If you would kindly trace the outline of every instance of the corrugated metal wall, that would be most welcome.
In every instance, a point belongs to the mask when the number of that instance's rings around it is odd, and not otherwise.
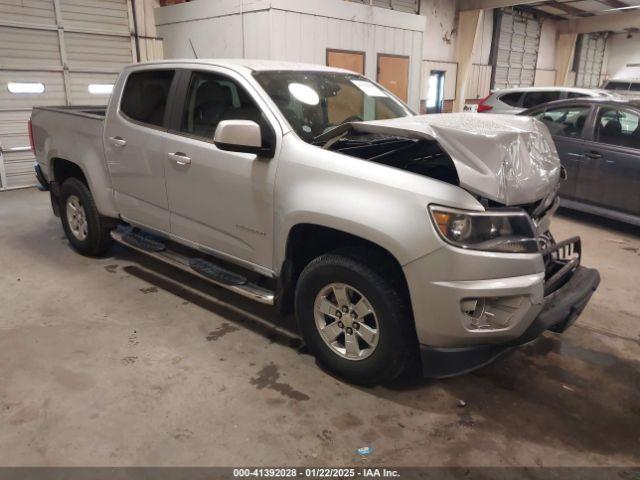
[[[365,75],[375,81],[377,76],[377,57],[378,53],[410,56],[409,104],[417,110],[419,106],[422,46],[422,32],[373,24],[368,23],[280,9],[255,10],[242,13],[232,13],[190,21],[167,22],[158,26],[158,32],[163,38],[167,58],[193,57],[192,44],[199,58],[241,58],[264,59],[326,64],[326,50],[333,49],[365,52]],[[177,9],[190,6],[186,4],[168,8]]]
[[[89,84],[112,84],[123,66],[136,60],[135,43],[133,32],[132,6],[129,0],[0,0],[0,189],[34,185],[35,179],[32,168],[34,159],[29,147],[27,123],[32,107],[36,105],[107,104],[108,94],[93,94],[88,91]],[[153,38],[144,38],[145,48],[153,53],[146,58],[161,58],[161,49],[146,46],[149,41],[159,43],[154,37],[155,27],[149,36],[148,23],[136,12],[139,19],[138,33]],[[43,93],[11,93],[8,88],[8,82],[44,84]],[[137,9],[152,15],[152,0],[136,0]]]

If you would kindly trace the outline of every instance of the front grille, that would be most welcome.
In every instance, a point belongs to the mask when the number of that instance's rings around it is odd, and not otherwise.
[[[574,237],[554,244],[550,242],[541,243],[541,251],[545,264],[545,297],[563,286],[568,280],[579,265],[581,260],[581,241],[580,237]]]

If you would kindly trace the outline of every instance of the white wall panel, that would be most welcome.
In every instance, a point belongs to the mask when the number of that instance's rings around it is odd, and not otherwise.
[[[132,63],[131,41],[129,37],[121,36],[101,35],[85,33],[65,33],[65,41],[67,58],[67,62],[70,70],[85,70],[118,72],[126,65]]]
[[[10,69],[15,68],[45,69],[50,68],[60,69],[62,64],[58,42],[58,33],[53,30],[31,29],[0,26],[0,68]]]
[[[128,9],[126,0],[60,0],[62,15],[64,22],[65,28],[70,30],[74,29],[115,33],[129,35],[129,26]]]
[[[326,64],[326,49],[361,51],[365,53],[365,75],[375,81],[377,74],[377,56],[380,53],[410,56],[409,102],[416,110],[419,106],[421,70],[423,21],[419,27],[417,16],[334,0],[325,0],[321,3],[308,1],[272,0],[268,2],[257,0],[245,4],[241,16],[237,3],[221,0],[217,3],[210,3],[200,0],[185,4],[161,8],[157,12],[158,32],[164,38],[166,58],[194,57],[188,39],[193,41],[199,57],[235,58],[240,57]],[[392,26],[382,25],[386,19]],[[405,28],[397,28],[404,23]]]
[[[71,73],[70,76],[71,89],[74,102],[79,105],[93,105],[102,106],[108,104],[109,94],[91,94],[88,88],[90,84],[115,84],[118,74],[82,73]]]
[[[0,103],[1,109],[30,109],[34,105],[64,105],[66,101],[62,72],[18,71],[0,70]],[[9,92],[6,86],[9,82],[42,82],[45,87],[45,91],[41,94],[18,94]]]
[[[52,0],[0,0],[0,23],[6,24],[11,23],[50,26],[54,26],[56,22],[55,17]]]

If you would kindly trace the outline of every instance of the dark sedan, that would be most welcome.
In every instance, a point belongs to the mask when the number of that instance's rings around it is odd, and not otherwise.
[[[562,184],[560,191],[562,205],[572,209],[584,211],[634,224],[640,226],[640,99],[577,99],[552,102],[525,111],[520,114],[532,116],[544,122],[553,136],[561,161],[567,172],[567,178]]]

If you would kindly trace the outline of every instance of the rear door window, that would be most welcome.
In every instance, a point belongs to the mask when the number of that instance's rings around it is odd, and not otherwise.
[[[515,107],[519,106],[520,99],[522,96],[522,92],[511,92],[513,93],[508,93],[500,96],[499,99],[501,102],[505,103],[510,106]]]
[[[583,129],[590,112],[590,106],[572,106],[549,109],[534,115],[534,117],[546,124],[551,134],[555,136],[574,138],[580,138]]]
[[[147,71],[141,71],[130,74],[126,82],[123,93],[120,106],[121,112],[129,118],[142,123],[154,126],[163,126],[169,92],[175,72],[174,70],[151,70]]]
[[[560,91],[537,91],[533,92],[526,92],[523,102],[523,108],[529,108],[534,107],[542,104],[557,100],[560,98]]]

